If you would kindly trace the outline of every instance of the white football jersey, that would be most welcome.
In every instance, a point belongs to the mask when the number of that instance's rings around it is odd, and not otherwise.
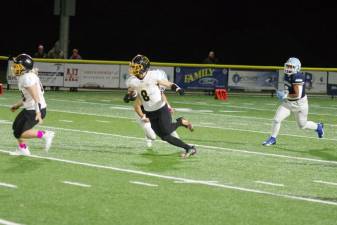
[[[165,105],[165,101],[163,101],[160,88],[158,84],[159,79],[160,80],[167,80],[167,77],[164,71],[160,70],[151,70],[147,71],[146,76],[141,80],[134,76],[131,76],[126,82],[126,86],[136,91],[140,98],[143,106],[146,111],[154,111],[159,109]]]
[[[23,100],[23,105],[26,110],[35,110],[35,102],[34,100],[26,88],[35,85],[37,86],[37,93],[39,97],[41,106],[41,109],[46,107],[46,103],[44,97],[44,92],[43,87],[38,76],[34,73],[31,71],[27,73],[26,73],[21,76],[18,77],[18,87],[22,94]]]

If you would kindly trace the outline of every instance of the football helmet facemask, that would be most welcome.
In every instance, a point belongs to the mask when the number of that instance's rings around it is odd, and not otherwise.
[[[13,58],[13,63],[11,67],[12,74],[16,76],[18,76],[22,75],[26,72],[33,69],[33,66],[34,62],[30,55],[25,54],[21,54],[16,57]]]
[[[136,55],[131,61],[129,67],[129,74],[132,75],[133,75],[140,79],[143,79],[150,66],[150,62],[148,58],[146,56],[140,55]]]
[[[298,73],[301,69],[301,63],[299,59],[297,58],[292,57],[288,59],[284,65],[284,73],[288,75],[294,74]]]

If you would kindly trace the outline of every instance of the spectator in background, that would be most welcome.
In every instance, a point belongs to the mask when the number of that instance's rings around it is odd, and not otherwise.
[[[61,49],[61,47],[59,41],[56,41],[53,48],[48,52],[48,56],[47,56],[48,58],[59,59],[64,59],[64,53]],[[57,87],[51,86],[51,90],[55,90],[57,91],[60,89],[58,88],[60,87],[56,86]]]
[[[71,59],[82,59],[82,58],[79,54],[78,48],[77,50],[75,47],[72,51],[72,55],[68,58]]]
[[[48,52],[48,56],[47,56],[48,58],[59,59],[64,59],[64,54],[62,50],[61,49],[59,41],[57,41],[54,45],[54,47]]]
[[[36,53],[34,53],[34,57],[37,58],[47,58],[47,53],[45,53],[44,48],[44,47],[41,43],[40,45],[39,43],[38,48]]]
[[[79,53],[78,49],[74,48],[72,51],[72,55],[68,58],[70,59],[74,59],[79,60],[83,58],[79,55]],[[70,87],[70,91],[73,92],[78,91],[77,87]]]
[[[214,51],[210,51],[207,58],[206,57],[203,61],[204,64],[218,64],[219,62],[218,58],[216,56]]]

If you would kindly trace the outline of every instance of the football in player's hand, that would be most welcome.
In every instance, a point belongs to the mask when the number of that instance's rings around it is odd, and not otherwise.
[[[176,92],[180,94],[178,95],[184,95],[184,90],[182,88],[178,88],[177,87]]]
[[[130,99],[130,98],[129,94],[126,94],[123,99],[123,100],[125,103],[129,103]]]

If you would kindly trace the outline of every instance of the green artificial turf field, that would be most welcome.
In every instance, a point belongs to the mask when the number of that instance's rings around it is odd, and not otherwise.
[[[199,94],[180,96],[168,93],[168,99],[175,109],[174,118],[183,116],[193,123],[196,131],[190,132],[183,127],[178,129],[178,133],[183,140],[197,146],[198,154],[187,159],[180,159],[181,150],[157,139],[151,149],[147,149],[143,132],[138,124],[131,105],[123,102],[124,91],[87,91],[73,92],[61,91],[45,93],[48,106],[47,117],[39,128],[56,131],[56,135],[51,150],[47,153],[43,151],[43,141],[30,139],[29,146],[33,157],[11,156],[7,153],[16,149],[16,141],[12,135],[11,124],[17,114],[9,112],[9,106],[20,98],[19,91],[6,91],[0,99],[0,224],[10,221],[14,224],[73,224],[125,224],[130,225],[157,224],[212,225],[235,224],[278,225],[291,224],[337,224],[337,101],[328,97],[309,97],[309,120],[325,123],[325,137],[318,140],[316,132],[309,130],[299,130],[292,115],[282,125],[276,146],[265,147],[260,144],[269,136],[273,117],[279,103],[276,98],[270,96],[230,95],[227,101],[219,101],[210,96]]]

